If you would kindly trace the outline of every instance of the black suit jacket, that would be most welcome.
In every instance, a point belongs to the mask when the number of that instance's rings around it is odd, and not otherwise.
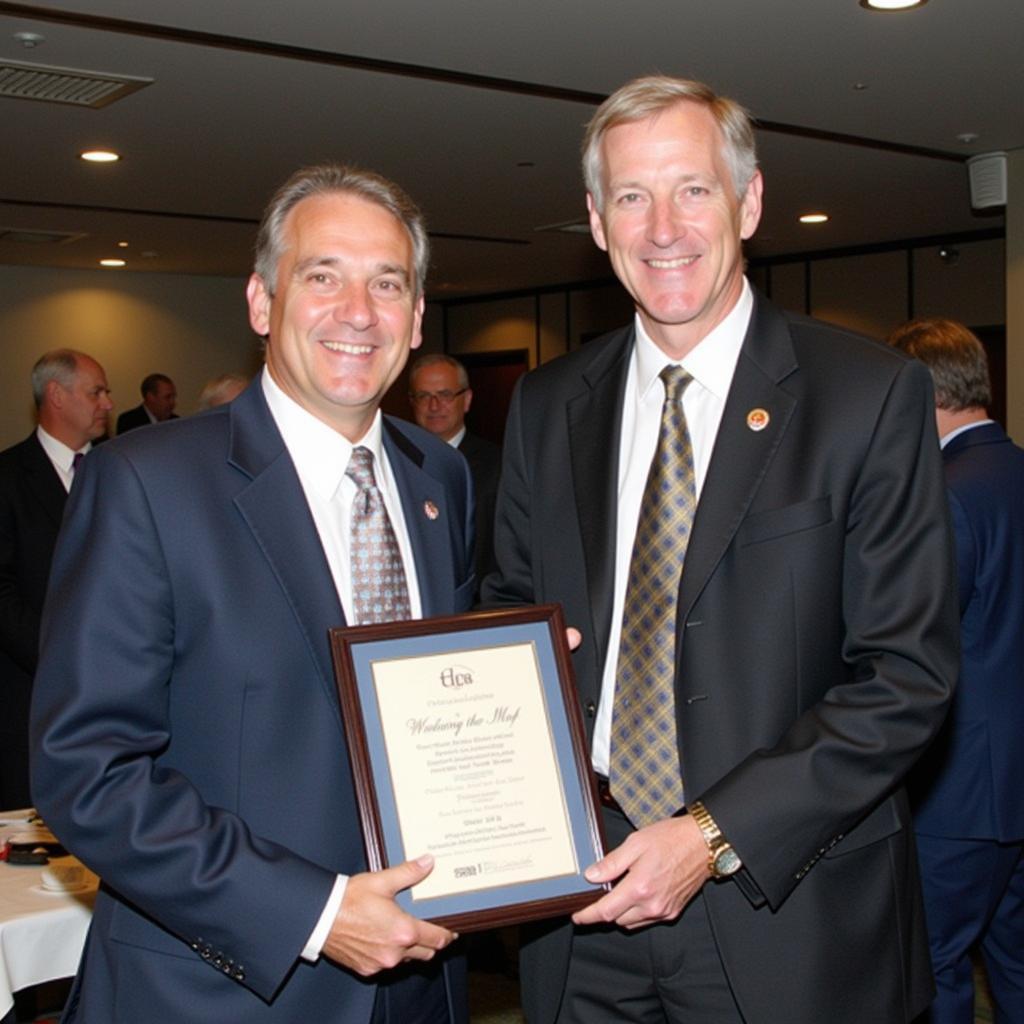
[[[484,578],[495,566],[493,543],[494,513],[501,466],[501,449],[493,443],[468,431],[457,448],[468,461],[473,479],[476,504],[476,539],[475,562],[478,588]]]
[[[740,878],[702,890],[722,960],[747,1024],[837,1024],[910,1020],[927,1004],[932,988],[908,808],[901,779],[941,724],[957,672],[957,630],[949,527],[927,372],[890,349],[823,323],[786,315],[758,296],[739,358],[692,530],[678,602],[676,711],[686,800],[702,799],[746,865]],[[563,602],[567,622],[582,629],[584,642],[574,655],[581,705],[589,727],[595,715],[610,623],[614,566],[617,469],[622,402],[634,332],[622,329],[526,376],[515,393],[508,423],[496,522],[497,574],[484,583],[485,603]],[[523,952],[524,1004],[530,1024],[551,1021],[559,1003],[571,944],[571,929],[549,925]],[[750,429],[747,413],[760,408],[769,415],[764,430]]]
[[[144,404],[139,405],[120,414],[117,420],[117,431],[118,435],[139,427],[154,425],[149,416]],[[178,419],[177,415],[172,413],[170,417],[171,420]]]
[[[115,440],[90,455],[73,490],[54,562],[33,705],[33,783],[40,811],[63,842],[103,878],[80,971],[64,1021],[232,1022],[369,1021],[378,979],[360,979],[323,958],[313,965],[298,959],[339,873],[363,872],[366,863],[328,641],[328,628],[345,623],[338,596],[302,487],[257,380],[235,403]],[[425,616],[467,611],[472,599],[470,480],[467,465],[450,447],[413,425],[385,419],[384,442],[403,503]]]
[[[53,553],[66,499],[66,491],[34,431],[28,438],[0,454],[0,806],[7,808],[30,806],[28,725],[31,689],[37,661],[41,615]]]

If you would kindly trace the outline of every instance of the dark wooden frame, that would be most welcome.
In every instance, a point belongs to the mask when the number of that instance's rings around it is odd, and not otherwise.
[[[571,830],[579,870],[571,883],[573,890],[563,894],[441,914],[427,919],[458,931],[473,931],[571,913],[590,904],[611,886],[607,884],[597,885],[587,882],[582,873],[586,866],[603,856],[604,840],[595,776],[591,768],[561,608],[554,604],[508,610],[477,612],[463,615],[330,630],[330,643],[368,865],[371,870],[380,870],[404,858],[401,850],[388,850],[378,789],[391,783],[376,777],[372,765],[360,687],[370,682],[359,677],[353,652],[359,645],[384,641],[401,641],[469,631],[546,623],[551,653],[557,669],[557,681],[541,677],[549,708],[557,698],[572,745],[571,762],[575,770],[572,778],[563,778],[563,786],[577,786],[575,803],[581,805],[585,821],[574,822],[587,835],[588,848],[582,849]],[[487,900],[477,891],[461,897],[471,904]],[[501,887],[524,889],[535,882],[525,882]],[[453,654],[466,646],[452,645]]]

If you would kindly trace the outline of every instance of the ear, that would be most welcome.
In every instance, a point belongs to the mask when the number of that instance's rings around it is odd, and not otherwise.
[[[255,333],[264,338],[269,335],[271,299],[263,279],[257,274],[253,273],[250,277],[246,290],[250,323]]]
[[[422,342],[422,323],[425,307],[425,296],[421,293],[415,302],[410,349],[415,349],[419,348]]]
[[[64,403],[65,389],[55,380],[52,379],[45,384],[44,395],[46,403],[56,409],[62,408]]]
[[[468,412],[471,406],[473,394],[472,389],[467,388],[462,397],[464,406],[464,413]]]
[[[592,236],[595,242],[600,249],[607,252],[608,248],[605,236],[603,224],[600,213],[597,209],[593,196],[588,192],[586,198]]]
[[[762,210],[763,186],[763,178],[760,170],[756,170],[748,186],[741,205],[740,236],[742,240],[747,240],[753,235],[760,221]]]

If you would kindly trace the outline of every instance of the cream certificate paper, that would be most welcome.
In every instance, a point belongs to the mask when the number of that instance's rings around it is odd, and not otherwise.
[[[578,873],[569,820],[538,664],[532,642],[477,650],[373,661],[372,673],[403,844],[409,858],[428,852],[436,858],[432,874],[411,890],[414,901]]]

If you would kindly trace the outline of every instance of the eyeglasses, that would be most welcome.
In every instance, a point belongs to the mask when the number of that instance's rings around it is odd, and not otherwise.
[[[461,388],[455,391],[446,389],[434,392],[426,391],[418,391],[410,392],[409,396],[411,401],[416,405],[428,405],[432,399],[443,405],[449,405],[458,397],[465,393],[469,389],[465,388]]]

